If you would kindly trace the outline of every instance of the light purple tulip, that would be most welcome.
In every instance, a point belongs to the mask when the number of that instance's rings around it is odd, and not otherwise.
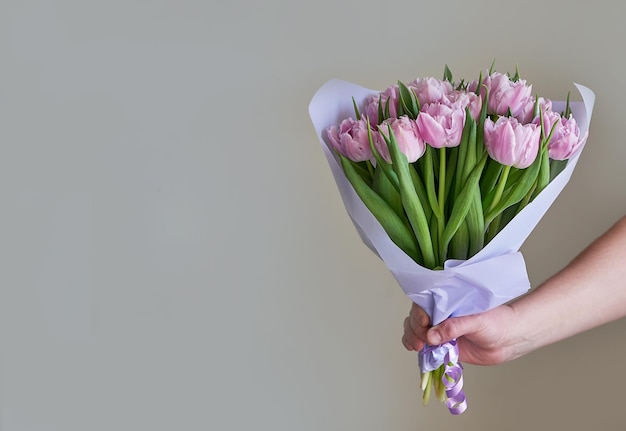
[[[414,162],[420,158],[425,152],[425,144],[418,132],[415,121],[406,116],[402,116],[396,119],[389,119],[380,124],[378,128],[380,133],[390,139],[389,130],[389,125],[400,150],[407,158],[410,163]],[[389,152],[384,139],[380,139],[376,144],[376,148],[381,155],[387,162],[391,162]]]
[[[488,112],[492,114],[501,115],[508,115],[509,109],[513,117],[523,117],[524,109],[528,109],[528,103],[533,100],[532,95],[532,85],[527,85],[525,80],[512,81],[507,75],[499,73],[494,73],[484,79],[483,84],[489,89]],[[528,120],[532,120],[532,113]]]
[[[472,92],[460,91],[455,90],[449,93],[444,99],[444,103],[454,109],[459,109],[464,110],[469,106],[470,114],[474,119],[478,119],[482,108],[482,98]]]
[[[513,166],[520,169],[523,169],[531,165],[535,160],[537,156],[541,137],[541,128],[536,124],[520,124],[517,119],[511,117],[500,117],[495,123],[489,118],[485,119],[484,130],[484,140],[485,146],[491,158],[504,165]]]
[[[342,121],[339,127],[333,126],[326,130],[326,135],[329,142],[334,149],[344,156],[354,161],[358,162],[373,159],[373,154],[369,143],[367,122],[362,116],[361,120],[356,120],[349,118]]]
[[[557,160],[565,160],[570,158],[576,154],[585,142],[588,136],[588,132],[581,136],[580,134],[580,130],[574,118],[571,115],[568,119],[561,117],[559,121],[557,122],[551,138],[548,144],[548,153],[550,158]]]
[[[444,97],[454,90],[450,82],[430,77],[418,78],[407,85],[408,88],[414,91],[417,96],[420,105],[434,103],[443,101]]]
[[[397,118],[399,95],[399,89],[397,85],[393,85],[388,87],[385,91],[370,96],[366,101],[365,115],[366,115],[372,125],[377,125],[379,122],[379,101],[382,102],[382,111],[385,112],[385,108],[388,103],[389,107],[389,118]]]
[[[454,109],[444,104],[438,103],[434,103],[423,106],[421,111],[416,119],[417,129],[422,139],[431,146],[435,148],[450,147],[459,146],[465,121],[465,109]]]

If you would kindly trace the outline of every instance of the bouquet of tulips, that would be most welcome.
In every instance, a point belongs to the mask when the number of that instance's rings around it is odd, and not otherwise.
[[[589,89],[577,85],[584,102],[555,102],[533,94],[532,87],[516,73],[512,75],[495,72],[493,66],[474,80],[455,82],[447,65],[442,79],[429,77],[390,86],[382,92],[369,90],[344,81],[331,80],[319,89],[310,104],[310,114],[347,210],[364,243],[383,260],[409,298],[422,307],[436,324],[449,317],[483,312],[521,295],[531,288],[519,248],[569,180],[587,136],[594,95]],[[454,414],[462,413],[467,407],[456,340],[437,346],[427,346],[418,354],[425,405],[433,393]]]

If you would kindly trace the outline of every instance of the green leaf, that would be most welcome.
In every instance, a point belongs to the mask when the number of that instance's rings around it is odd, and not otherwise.
[[[399,81],[398,80],[399,96],[399,107],[401,106],[405,114],[409,116],[412,119],[416,119],[419,112],[418,104],[417,103],[416,98],[413,97],[413,93],[410,91],[406,85]]]
[[[372,175],[368,169],[365,162],[353,162],[353,167],[354,171],[358,174],[365,183],[371,186],[373,179]],[[339,156],[341,156],[340,152],[334,151]]]
[[[515,71],[515,75],[510,79],[514,82],[516,82],[520,79],[520,75],[518,65],[516,65]]]
[[[465,163],[467,156],[467,150],[469,135],[469,131],[470,127],[467,121],[463,130],[460,145],[456,148],[458,148],[457,163],[455,180],[454,195],[451,199],[454,200],[456,196],[460,193],[464,180],[465,179],[463,173],[464,173]]]
[[[414,187],[409,170],[410,166],[405,155],[401,153],[392,130],[390,126],[388,126],[389,139],[382,134],[388,144],[393,167],[399,180],[400,192],[404,208],[420,248],[424,262],[424,266],[433,269],[436,265],[435,256],[427,220],[425,216],[424,210]]]
[[[566,160],[552,160],[551,158],[550,163],[550,181],[552,181],[566,166],[568,161]]]
[[[444,68],[443,79],[443,80],[447,81],[451,83],[453,82],[453,78],[451,70],[449,69],[447,63]]]
[[[411,164],[410,169],[409,169],[412,181],[417,194],[421,202],[427,202],[428,200],[427,195],[424,184],[419,175],[416,168],[416,164]],[[426,218],[430,219],[432,215],[432,211],[429,205],[424,205],[423,208]]]
[[[368,133],[368,138],[369,144],[376,161],[377,170],[381,169],[386,176],[389,181],[392,185],[398,192],[400,191],[398,179],[391,165],[384,160],[375,147],[373,140],[372,131],[370,123],[368,117],[367,121]]]
[[[535,97],[535,102],[533,110],[533,118],[536,117],[541,114],[540,112],[540,108],[539,104],[540,98],[537,94]],[[542,135],[543,137],[543,118],[541,118]]]
[[[527,193],[532,188],[534,183],[537,178],[541,165],[541,161],[542,157],[539,155],[533,163],[529,167],[520,171],[523,171],[516,183],[509,188],[503,195],[499,202],[485,214],[485,225],[487,226],[503,211],[510,206],[517,203],[522,200]]]
[[[479,75],[479,77],[477,81],[478,84],[476,89],[475,92],[476,95],[480,95],[480,91],[483,86],[482,83],[483,81],[482,70]]]
[[[480,151],[479,154],[486,150],[484,146],[484,124],[487,117],[487,110],[488,102],[490,95],[489,89],[485,87],[485,95],[483,99],[481,111],[479,118],[477,122],[477,133],[476,138],[478,143],[480,143],[479,147]]]
[[[379,166],[374,172],[373,183],[372,190],[384,199],[400,218],[404,219],[405,216],[401,198],[399,192],[389,180],[387,176]]]
[[[464,181],[470,174],[477,162],[477,157],[476,159],[477,151],[476,149],[477,145],[477,131],[476,122],[470,117],[472,116],[467,115],[466,120],[466,125],[469,129],[467,144],[468,148],[464,165],[463,177]],[[469,115],[469,108],[467,111]],[[480,152],[481,156],[482,156],[482,151]]]
[[[468,213],[473,202],[480,178],[488,156],[484,154],[481,160],[474,168],[467,179],[461,191],[453,205],[449,219],[444,230],[442,242],[440,245],[440,258],[443,260],[448,246],[452,238],[456,233]]]
[[[391,97],[388,97],[385,103],[384,114],[384,119],[386,119],[390,118],[390,109]]]
[[[446,183],[445,196],[447,196],[445,207],[448,207],[448,202],[453,201],[456,195],[456,190],[455,190],[454,194],[451,194],[452,186],[454,184],[456,188],[456,179],[458,176],[456,172],[457,170],[457,164],[461,146],[448,148],[448,154],[449,154],[447,162],[446,179]]]
[[[433,161],[433,148],[426,144],[426,150],[424,156],[424,172],[425,186],[427,194],[428,202],[434,214],[437,219],[443,219],[444,216],[440,209],[437,197],[435,185],[435,164]]]
[[[448,258],[455,259],[465,260],[468,258],[470,241],[469,236],[469,232],[466,221],[463,220],[457,231],[454,235],[450,243],[449,247]]]
[[[542,191],[543,191],[550,181],[550,163],[548,155],[548,151],[547,147],[537,156],[541,158],[541,164],[536,183],[536,187],[533,193],[533,199]]]
[[[522,203],[521,201],[520,204],[513,205],[502,212],[499,223],[499,229],[497,230],[502,230],[513,218],[522,208],[520,208],[520,207]]]
[[[414,89],[412,88],[411,87],[411,92],[414,100],[416,104],[418,114],[420,113],[421,107],[420,102],[416,93]]]
[[[500,176],[503,166],[503,165],[493,159],[489,158],[480,184],[481,188],[481,195],[485,196],[494,189]]]
[[[361,200],[379,222],[392,241],[401,249],[418,263],[422,263],[421,255],[418,250],[416,241],[410,229],[405,225],[403,221],[382,197],[376,193],[364,182],[359,174],[355,171],[353,162],[340,154],[341,165],[348,180]]]
[[[398,104],[397,113],[398,118],[403,116],[405,115],[409,115],[407,112],[406,114],[402,103],[401,100],[398,100]]]
[[[443,261],[440,258],[439,251],[438,253],[439,247],[439,240],[440,236],[439,232],[440,228],[439,224],[440,224],[439,220],[433,217],[429,221],[430,235],[432,242],[433,249],[435,253],[435,261],[439,263],[438,266],[440,266]]]
[[[477,187],[474,191],[473,201],[466,217],[469,239],[469,257],[473,256],[481,250],[484,246],[484,240],[485,224],[480,192]]]
[[[355,113],[355,114],[357,121],[361,119],[361,116],[358,109],[357,104],[353,96],[352,98],[353,106]]]
[[[490,221],[485,234],[485,243],[489,243],[499,232],[501,229],[501,223],[502,213],[500,213],[495,216],[493,220]]]

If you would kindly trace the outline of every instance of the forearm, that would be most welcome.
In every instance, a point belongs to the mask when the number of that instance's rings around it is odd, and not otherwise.
[[[520,340],[520,355],[579,333],[626,316],[626,217],[621,219],[604,234],[595,241],[561,271],[525,296],[511,304],[516,316],[517,326],[516,332]]]

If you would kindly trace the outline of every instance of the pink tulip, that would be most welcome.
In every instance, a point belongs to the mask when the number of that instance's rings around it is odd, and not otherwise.
[[[541,122],[543,119],[543,125],[546,138],[551,132],[553,127],[556,123],[560,123],[561,119],[561,115],[557,112],[550,110],[542,110],[540,114],[534,118],[532,122],[537,125],[541,127]]]
[[[569,119],[561,117],[557,123],[550,140],[548,143],[548,153],[550,158],[557,160],[565,160],[570,158],[576,154],[585,142],[589,134],[585,132],[584,136],[580,136],[580,130],[574,118],[571,115]]]
[[[430,77],[426,78],[420,78],[416,79],[407,85],[409,89],[414,91],[417,96],[418,100],[421,105],[443,101],[444,97],[454,90],[450,82]]]
[[[476,79],[469,82],[468,81],[467,87],[467,91],[476,93],[478,88],[478,83],[479,85],[478,79]],[[486,77],[489,77],[489,70],[485,69],[482,74],[481,88],[479,92],[482,98],[483,96],[484,98],[484,89],[482,86],[485,83]]]
[[[423,106],[421,111],[416,119],[417,129],[422,139],[431,146],[435,148],[450,147],[459,146],[465,121],[465,109],[455,109],[440,103],[434,103]]]
[[[467,91],[476,93],[476,92],[478,88],[478,80],[472,80],[474,81],[470,81],[467,86]],[[484,93],[480,91],[481,97],[484,97]]]
[[[523,169],[531,165],[537,157],[540,142],[541,128],[537,125],[532,123],[524,125],[518,122],[517,119],[510,117],[500,117],[495,123],[489,118],[485,119],[484,130],[484,140],[485,146],[491,158],[504,165],[511,166],[521,169]]]
[[[379,122],[379,100],[382,104],[382,109],[384,115],[385,109],[388,103],[389,109],[389,118],[397,118],[398,112],[399,90],[397,84],[389,87],[384,91],[370,96],[366,101],[365,115],[366,115],[372,125],[377,125]]]
[[[460,91],[455,90],[449,93],[444,99],[444,103],[454,109],[459,109],[464,110],[469,106],[471,117],[478,120],[482,107],[482,98],[472,92]]]
[[[484,79],[483,84],[489,89],[488,112],[497,115],[507,115],[510,110],[513,117],[521,117],[525,108],[528,109],[528,104],[532,99],[532,86],[526,84],[525,80],[512,81],[507,75],[499,73],[494,73]],[[531,117],[528,121],[532,120],[532,113]]]
[[[521,124],[527,124],[533,121],[536,103],[534,98],[530,98],[525,103],[521,105],[517,112],[514,116]]]
[[[525,124],[533,122],[538,118],[535,115],[535,108],[537,107],[539,111],[544,113],[551,112],[552,108],[552,104],[551,100],[541,97],[537,100],[533,97],[526,102],[519,111],[515,117],[520,123]]]
[[[349,118],[342,121],[339,127],[333,126],[326,130],[326,135],[329,142],[334,149],[344,156],[356,162],[370,160],[373,156],[369,142],[367,124],[365,118],[361,118],[361,120],[357,121],[351,118]]]
[[[380,124],[378,128],[380,133],[389,139],[389,125],[401,152],[405,155],[410,163],[412,163],[419,159],[425,152],[425,144],[418,132],[415,121],[406,116],[402,116],[396,119],[389,119]],[[375,147],[381,155],[387,162],[391,162],[389,152],[384,139],[380,139]]]

